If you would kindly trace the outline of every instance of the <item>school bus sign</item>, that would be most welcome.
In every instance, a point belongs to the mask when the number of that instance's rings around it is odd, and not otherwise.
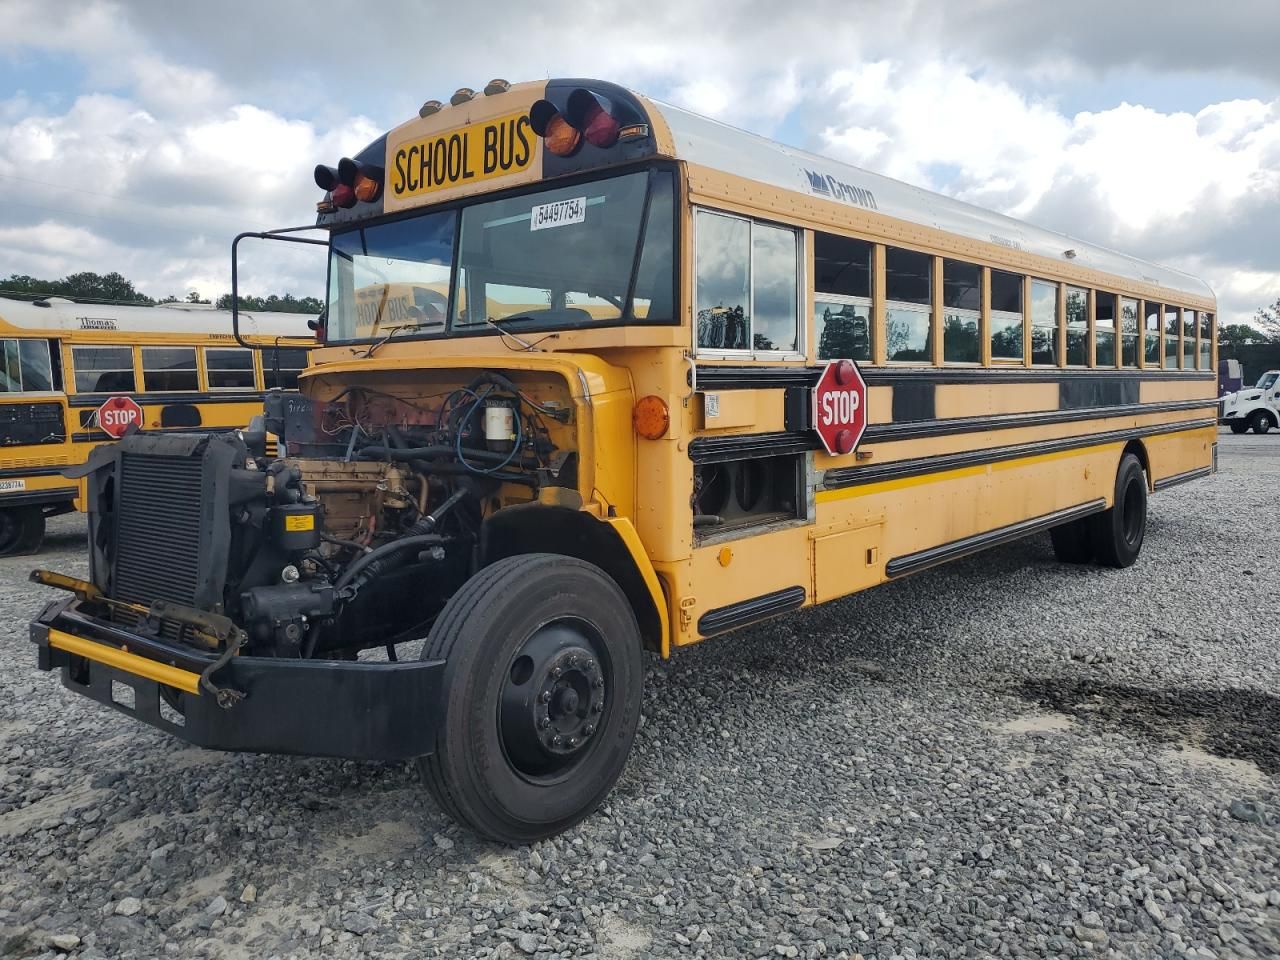
[[[855,449],[866,428],[866,383],[853,360],[843,359],[828,362],[813,390],[813,424],[827,452],[832,455],[845,455]]]
[[[407,199],[436,191],[522,172],[531,166],[538,138],[532,132],[527,111],[498,117],[401,143],[394,150],[390,158],[390,194],[397,199]]]

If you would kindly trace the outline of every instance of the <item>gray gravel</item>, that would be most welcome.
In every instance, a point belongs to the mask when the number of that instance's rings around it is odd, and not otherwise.
[[[650,663],[643,726],[625,776],[602,811],[562,838],[517,851],[481,842],[447,822],[418,787],[409,766],[214,754],[187,747],[63,691],[54,677],[35,673],[25,623],[46,597],[24,582],[30,559],[0,559],[0,955],[104,957],[650,957],[1272,957],[1280,955],[1280,515],[1280,437],[1221,436],[1221,473],[1155,497],[1144,557],[1128,572],[1057,566],[1042,537]],[[71,516],[55,524],[44,564],[80,570],[83,521]]]

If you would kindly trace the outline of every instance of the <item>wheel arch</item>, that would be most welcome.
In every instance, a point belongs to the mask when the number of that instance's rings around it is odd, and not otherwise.
[[[1132,454],[1137,457],[1145,472],[1147,488],[1149,493],[1154,492],[1154,481],[1148,452],[1144,443],[1139,439],[1134,438],[1127,442],[1121,456],[1121,462],[1126,454]]]
[[[503,509],[485,520],[481,537],[481,563],[485,566],[507,557],[528,553],[556,553],[577,558],[596,565],[615,581],[630,603],[639,627],[644,647],[665,657],[669,655],[669,632],[665,599],[660,582],[632,525],[624,518],[598,519],[585,512],[569,508],[539,504],[529,504]]]

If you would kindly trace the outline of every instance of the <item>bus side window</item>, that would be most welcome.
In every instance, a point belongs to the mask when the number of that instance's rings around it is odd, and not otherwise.
[[[928,254],[900,248],[885,247],[885,290],[886,300],[885,335],[888,361],[901,361],[932,364],[932,287],[933,257]]]
[[[868,363],[872,358],[873,325],[871,321],[872,299],[873,244],[868,241],[819,232],[814,232],[815,298],[814,309],[818,359],[852,359]]]
[[[73,346],[72,351],[75,391],[79,393],[112,392],[135,392],[136,386],[133,363],[133,349],[127,346]]]
[[[142,358],[144,391],[192,392],[199,389],[195,347],[142,347]]]
[[[37,392],[48,392],[55,389],[55,381],[50,354],[50,342],[46,340],[22,339],[0,339],[0,393]]]
[[[1116,304],[1117,298],[1115,294],[1098,291],[1095,294],[1095,367],[1108,368],[1116,366]]]
[[[1036,365],[1056,366],[1058,362],[1057,352],[1059,321],[1057,308],[1058,296],[1058,284],[1051,282],[1033,279],[1031,291],[1032,327],[1032,363]]]
[[[979,335],[981,300],[981,269],[977,264],[949,259],[943,259],[943,349],[945,362],[977,363],[981,361]]]
[[[1088,304],[1089,290],[1067,285],[1065,299],[1065,308],[1067,327],[1066,360],[1067,366],[1086,366],[1088,362]]]
[[[233,389],[254,390],[253,356],[249,350],[237,347],[220,347],[218,348],[205,348],[205,361],[209,388],[212,390]]]
[[[276,387],[289,390],[297,390],[299,385],[298,374],[308,366],[308,351],[304,348],[274,348],[263,353],[262,357],[264,385],[267,390]],[[278,354],[279,372],[277,383],[275,354]]]
[[[990,333],[992,357],[996,360],[1023,362],[1023,287],[1024,279],[1022,275],[994,269],[990,270]]]

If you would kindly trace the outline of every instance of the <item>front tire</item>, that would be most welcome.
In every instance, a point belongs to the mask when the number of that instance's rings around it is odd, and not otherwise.
[[[1147,484],[1146,475],[1138,458],[1132,454],[1126,454],[1122,457],[1117,474],[1112,508],[1090,518],[1093,522],[1093,544],[1098,563],[1117,568],[1127,568],[1135,562],[1141,550],[1147,522]]]
[[[1251,416],[1249,422],[1250,426],[1255,434],[1261,435],[1269,432],[1272,426],[1272,422],[1270,417],[1264,410],[1256,410]]]
[[[1232,434],[1239,435],[1246,433],[1249,428],[1249,424],[1246,422],[1231,422],[1229,425]]]
[[[640,631],[629,603],[617,584],[595,565],[561,555],[529,554],[502,559],[478,572],[451,597],[430,632],[422,658],[445,660],[444,700],[434,753],[417,761],[423,781],[442,809],[457,821],[488,838],[512,845],[526,844],[560,833],[587,817],[602,802],[622,772],[639,723],[643,674]]]
[[[36,506],[20,506],[0,510],[0,556],[28,555],[38,552],[42,544],[45,532],[45,518],[42,507]]]

